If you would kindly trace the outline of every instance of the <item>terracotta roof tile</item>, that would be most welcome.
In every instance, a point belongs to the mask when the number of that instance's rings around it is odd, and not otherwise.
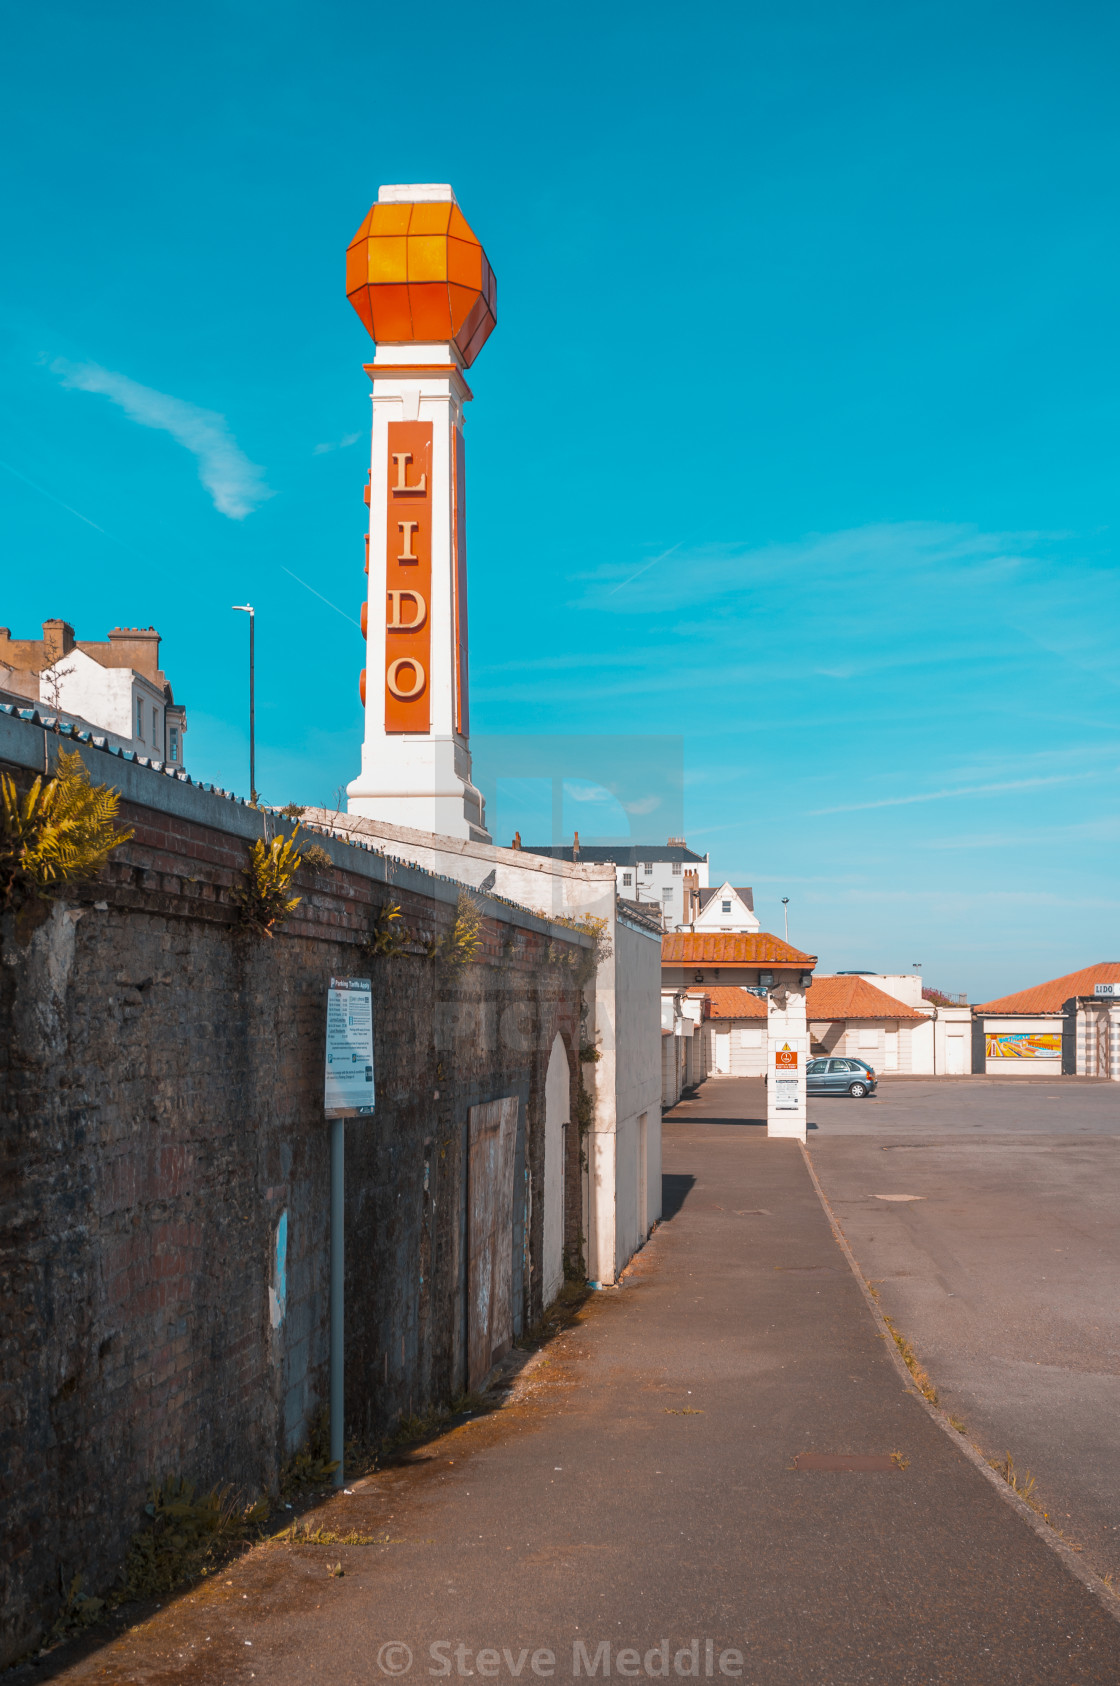
[[[1023,1014],[1060,1012],[1066,1001],[1077,996],[1092,996],[1095,983],[1120,983],[1120,962],[1103,962],[1016,993],[975,1006],[973,1011],[978,1013]]]
[[[768,1009],[765,1001],[748,990],[737,986],[722,986],[702,987],[698,986],[687,990],[688,996],[697,998],[705,996],[710,997],[710,1016],[711,1020],[747,1018],[766,1020],[768,1016]]]
[[[816,957],[801,951],[773,935],[761,931],[754,933],[715,933],[685,932],[669,933],[663,938],[662,960],[665,965],[776,965],[809,969],[816,965]]]
[[[811,1022],[850,1019],[891,1019],[917,1023],[929,1017],[886,993],[859,976],[816,976],[806,996],[806,1017]]]

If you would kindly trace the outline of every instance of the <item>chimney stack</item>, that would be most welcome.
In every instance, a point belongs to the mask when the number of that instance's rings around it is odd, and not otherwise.
[[[69,653],[75,646],[74,628],[63,619],[50,619],[42,623],[45,665],[50,666]]]

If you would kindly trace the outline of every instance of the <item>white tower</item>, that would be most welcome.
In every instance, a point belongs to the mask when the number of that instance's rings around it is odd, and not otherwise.
[[[426,831],[488,842],[482,799],[471,781],[468,702],[466,508],[463,405],[473,397],[463,375],[496,323],[496,288],[493,274],[448,185],[385,186],[347,251],[347,294],[377,344],[373,363],[364,366],[372,382],[372,446],[369,482],[368,597],[362,616],[368,662],[360,680],[366,719],[361,774],[348,785],[348,812]]]

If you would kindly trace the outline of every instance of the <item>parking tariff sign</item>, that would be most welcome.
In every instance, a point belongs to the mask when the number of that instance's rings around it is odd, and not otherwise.
[[[324,1109],[328,1117],[372,1114],[375,1101],[371,981],[363,978],[332,979],[328,991],[325,1058]]]
[[[798,1053],[787,1042],[783,1048],[775,1050],[774,1068],[775,1107],[779,1110],[799,1110],[800,1100],[800,1085]]]

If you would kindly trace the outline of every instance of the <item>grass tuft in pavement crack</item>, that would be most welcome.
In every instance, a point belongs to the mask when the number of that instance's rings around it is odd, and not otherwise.
[[[883,1319],[918,1389],[931,1405],[937,1406],[939,1402],[937,1392],[929,1376],[916,1357],[908,1341],[895,1327],[891,1319],[883,1313]]]
[[[1018,1476],[1011,1454],[1007,1451],[1002,1459],[987,1459],[989,1464],[1018,1496],[1046,1521],[1051,1521],[1048,1514],[1034,1495],[1035,1479],[1028,1469],[1022,1478]],[[1061,1535],[1061,1529],[1054,1530]]]

